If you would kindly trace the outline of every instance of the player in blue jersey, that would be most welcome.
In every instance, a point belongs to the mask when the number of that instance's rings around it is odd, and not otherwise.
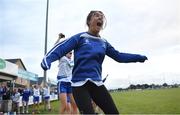
[[[32,92],[31,92],[27,86],[23,89],[22,96],[22,111],[23,115],[25,112],[26,114],[30,112],[28,112],[29,106],[29,98]]]
[[[45,56],[42,61],[41,66],[44,70],[46,70],[50,69],[51,63],[57,60],[62,57],[69,52],[73,50],[74,50],[74,67],[72,73],[72,80],[71,78],[73,90],[72,88],[74,98],[81,114],[93,114],[95,113],[91,103],[91,99],[102,109],[105,114],[117,114],[119,113],[114,103],[112,98],[102,81],[101,72],[102,74],[102,65],[105,55],[106,55],[118,62],[122,63],[139,62],[143,62],[148,59],[147,58],[147,57],[142,55],[136,54],[124,53],[120,52],[113,47],[109,42],[100,36],[100,32],[104,27],[106,24],[105,16],[104,16],[103,12],[99,11],[92,11],[88,14],[87,18],[86,23],[88,27],[88,31],[79,33],[62,42],[55,45]]]

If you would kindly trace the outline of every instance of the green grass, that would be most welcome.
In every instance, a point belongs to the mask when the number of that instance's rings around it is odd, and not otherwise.
[[[180,114],[180,88],[173,88],[169,89],[164,89],[150,90],[146,90],[134,91],[136,90],[131,91],[117,92],[112,92],[111,94],[118,109],[121,114]],[[51,102],[52,110],[51,112],[47,111],[44,111],[43,106],[42,104],[40,107],[40,113],[43,114],[58,114],[59,112],[60,102],[58,101],[53,101],[54,102]]]
[[[132,91],[122,92],[117,92],[111,93],[113,98],[120,113],[127,114],[179,114],[180,112],[180,88],[173,88],[171,89],[167,89],[149,90]]]
[[[57,99],[56,101],[52,101],[51,104],[52,111],[51,109],[51,111],[45,110],[44,109],[44,105],[41,103],[39,107],[40,114],[59,114],[60,103]],[[29,112],[32,113],[32,104],[29,109]]]

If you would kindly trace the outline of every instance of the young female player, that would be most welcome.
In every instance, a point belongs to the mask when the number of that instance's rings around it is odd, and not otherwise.
[[[72,52],[67,53],[66,55],[59,59],[59,69],[57,77],[58,81],[58,91],[61,105],[60,110],[60,114],[66,114],[64,113],[68,114],[73,113],[71,114],[76,114],[78,113],[78,109],[73,97],[72,92],[71,82],[72,74],[72,70],[74,65],[74,61],[70,58],[72,58]],[[61,33],[60,32],[59,37],[55,44],[57,44],[60,40],[60,39],[65,37],[65,35]]]
[[[100,32],[103,28],[106,23],[105,17],[102,11],[91,11],[88,15],[86,21],[87,27],[88,25],[88,31],[79,33],[71,37],[67,40],[56,45],[46,54],[41,64],[41,67],[45,70],[50,69],[51,63],[57,60],[69,52],[73,50],[74,50],[74,66],[72,74],[72,79],[73,95],[75,99],[77,105],[81,114],[94,114],[94,110],[91,103],[91,99],[102,109],[105,114],[117,114],[119,113],[115,105],[111,96],[106,88],[103,83],[101,78],[102,66],[103,61],[105,56],[106,55],[110,57],[116,61],[121,63],[138,62],[143,62],[148,59],[147,58],[147,57],[142,55],[136,54],[122,53],[116,50],[108,41],[104,39],[100,36]]]

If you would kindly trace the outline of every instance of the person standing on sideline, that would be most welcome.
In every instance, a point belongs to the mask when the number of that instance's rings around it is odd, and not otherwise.
[[[36,84],[35,83],[33,90],[33,110],[34,114],[35,112],[39,113],[39,109],[40,97],[40,90],[38,85]]]
[[[44,105],[44,109],[47,110],[51,111],[50,98],[50,89],[48,85],[47,86],[47,83],[43,89],[43,95]]]
[[[15,113],[18,114],[20,113],[20,109],[19,105],[20,101],[20,92],[19,94],[18,89],[15,88],[12,96],[12,102],[13,102],[12,106],[13,108],[13,112],[17,112]]]
[[[124,53],[120,52],[113,47],[108,41],[100,36],[100,32],[104,27],[106,24],[105,16],[102,11],[90,11],[90,12],[87,17],[86,22],[86,23],[88,27],[88,31],[79,33],[71,37],[63,42],[57,44],[46,54],[41,63],[41,67],[45,70],[46,70],[50,69],[51,65],[51,63],[57,60],[62,57],[69,52],[73,50],[74,50],[74,66],[72,74],[72,89],[74,98],[77,105],[81,114],[93,114],[95,113],[91,103],[91,99],[102,109],[105,114],[119,114],[118,110],[110,94],[104,85],[102,81],[102,75],[101,77],[102,69],[102,64],[104,59],[106,55],[118,62],[122,63],[139,62],[143,62],[148,59],[147,58],[147,57],[142,55],[136,54]]]
[[[23,115],[24,113],[28,114],[29,113],[28,108],[29,110],[29,98],[31,94],[31,92],[27,86],[23,89],[22,96],[22,111]]]
[[[59,60],[59,69],[57,77],[58,81],[58,88],[59,96],[61,104],[60,110],[60,114],[64,114],[64,113],[68,114],[72,113],[73,114],[77,114],[78,112],[78,110],[72,94],[71,79],[72,75],[72,71],[74,64],[73,60],[71,59],[72,55],[72,52],[70,52],[68,53]],[[60,39],[65,37],[65,35],[61,33],[60,32],[59,37],[55,44],[57,44],[60,40]]]
[[[0,101],[2,101],[2,96],[4,92],[3,89],[4,91],[3,87],[2,83],[1,85],[0,83]]]

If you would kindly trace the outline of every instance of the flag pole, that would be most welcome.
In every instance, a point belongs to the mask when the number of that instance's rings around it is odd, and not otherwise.
[[[47,0],[46,14],[46,18],[45,29],[45,43],[44,52],[44,56],[47,52],[47,43],[48,29],[48,14],[49,4],[49,0]],[[47,82],[47,73],[48,72],[44,71],[44,86]]]

